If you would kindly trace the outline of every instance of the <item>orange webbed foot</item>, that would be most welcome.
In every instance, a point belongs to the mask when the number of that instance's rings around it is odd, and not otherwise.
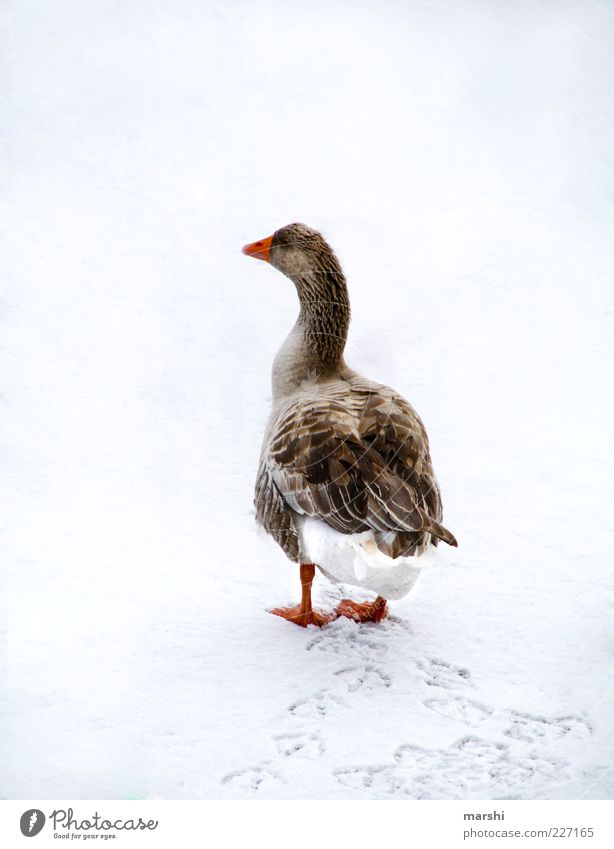
[[[284,608],[276,608],[269,611],[273,614],[281,617],[301,627],[306,627],[311,624],[320,628],[336,618],[335,613],[326,614],[320,611],[314,610],[310,610],[302,613],[300,605]]]
[[[352,619],[357,622],[372,622],[377,623],[383,620],[388,615],[388,608],[386,599],[379,597],[373,602],[367,602],[361,603],[346,599],[341,601],[335,611],[338,616],[343,616]]]

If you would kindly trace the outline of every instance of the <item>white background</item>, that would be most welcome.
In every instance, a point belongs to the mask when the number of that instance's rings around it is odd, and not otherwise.
[[[20,818],[24,812],[36,808],[46,816],[34,846],[51,845],[142,847],[192,846],[197,838],[233,847],[264,843],[274,849],[286,846],[289,833],[296,849],[309,849],[318,835],[325,834],[331,844],[350,840],[353,846],[361,847],[398,842],[400,834],[404,843],[412,845],[418,837],[420,846],[429,849],[453,848],[475,849],[505,846],[540,849],[549,844],[596,849],[611,849],[613,832],[610,803],[604,801],[542,802],[517,801],[493,804],[459,801],[407,802],[403,805],[371,804],[366,811],[361,801],[344,801],[331,805],[321,801],[280,802],[263,805],[245,805],[235,801],[118,801],[92,800],[69,803],[31,800],[27,803],[10,801],[0,802],[0,831],[5,849],[22,849],[27,846],[20,830]],[[99,813],[99,823],[106,819],[111,823],[121,825],[138,820],[159,822],[154,830],[113,830],[77,829],[85,820],[94,823],[94,813]],[[592,837],[554,837],[555,829],[592,829]],[[503,820],[464,820],[466,814],[492,814],[496,811]],[[532,831],[552,829],[550,839],[526,836]],[[515,839],[500,834],[520,831],[522,836]],[[104,833],[115,834],[113,839],[102,841]],[[498,831],[500,837],[483,836]],[[54,831],[54,810],[58,827]],[[58,843],[61,836],[67,843]],[[70,829],[63,826],[72,821]]]
[[[612,275],[614,6],[589,0],[402,2],[259,2],[7,0],[2,5],[3,137],[1,334],[2,565],[3,685],[0,718],[0,795],[11,798],[612,798],[612,622]],[[461,542],[378,627],[339,621],[321,632],[300,630],[265,611],[299,598],[298,570],[255,527],[251,502],[260,441],[270,402],[269,366],[297,311],[293,286],[274,269],[240,255],[240,246],[297,219],[324,231],[348,275],[354,314],[347,354],[349,364],[406,395],[425,420],[444,497],[445,522]],[[343,592],[318,579],[319,603],[330,608]]]

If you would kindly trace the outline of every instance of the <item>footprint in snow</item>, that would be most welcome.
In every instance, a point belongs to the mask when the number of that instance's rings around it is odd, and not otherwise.
[[[313,758],[321,756],[325,751],[325,743],[319,734],[315,733],[310,734],[294,733],[277,735],[273,739],[277,746],[278,754],[286,758],[296,756]]]
[[[340,704],[339,700],[327,690],[322,690],[310,696],[292,703],[287,709],[291,716],[306,719],[324,719],[332,709]]]
[[[550,742],[566,737],[579,740],[587,739],[592,733],[592,728],[588,721],[581,716],[574,715],[554,717],[547,717],[514,711],[510,711],[512,725],[502,733],[509,738],[532,744]]]
[[[346,786],[367,791],[372,798],[450,799],[483,797],[488,798],[517,798],[532,797],[549,783],[560,778],[564,764],[530,755],[523,758],[512,756],[508,746],[466,736],[449,749],[429,749],[410,744],[401,745],[395,753],[393,763],[344,769],[335,771],[337,781]]]
[[[230,784],[253,793],[257,792],[263,788],[281,783],[286,783],[284,777],[279,773],[263,765],[235,771],[225,776],[222,780],[221,784]]]
[[[447,719],[453,720],[469,726],[477,726],[493,714],[493,709],[476,701],[460,696],[455,696],[450,698],[433,698],[427,699],[424,703],[426,708]]]
[[[398,798],[407,795],[404,791],[404,778],[398,772],[395,765],[380,765],[376,766],[360,767],[337,770],[333,773],[339,783],[354,790],[368,791],[369,797],[373,799]]]
[[[370,690],[390,687],[392,683],[391,677],[384,671],[374,666],[369,665],[361,666],[350,667],[340,670],[334,673],[337,678],[342,682],[348,692],[354,692],[360,689]]]
[[[389,651],[385,640],[381,639],[374,629],[380,626],[358,625],[345,619],[341,625],[323,630],[307,644],[306,651],[319,651],[331,654],[347,656],[352,655],[360,657],[361,659],[374,661],[382,658]]]
[[[471,680],[471,674],[468,670],[439,659],[421,659],[415,661],[416,666],[425,682],[428,686],[439,687],[446,689],[453,689],[458,687],[473,688],[474,684]]]

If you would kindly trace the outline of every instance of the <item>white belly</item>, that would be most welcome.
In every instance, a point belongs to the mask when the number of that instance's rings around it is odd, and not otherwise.
[[[305,556],[305,561],[317,564],[325,575],[332,580],[364,588],[391,600],[399,599],[409,593],[423,567],[434,563],[438,550],[431,544],[418,556],[391,558],[377,549],[371,531],[348,535],[342,534],[318,519],[305,517],[299,529],[302,551]]]

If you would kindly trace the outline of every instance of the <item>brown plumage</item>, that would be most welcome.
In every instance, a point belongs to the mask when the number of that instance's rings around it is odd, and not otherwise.
[[[338,378],[319,383],[317,393],[299,391],[288,403],[280,405],[269,425],[257,480],[255,505],[258,520],[280,545],[291,560],[299,561],[299,545],[293,513],[318,517],[339,532],[347,534],[374,530],[377,549],[392,557],[412,555],[424,548],[432,536],[456,546],[455,537],[441,525],[442,507],[438,485],[434,475],[424,426],[410,404],[387,387],[367,381],[346,367]]]

